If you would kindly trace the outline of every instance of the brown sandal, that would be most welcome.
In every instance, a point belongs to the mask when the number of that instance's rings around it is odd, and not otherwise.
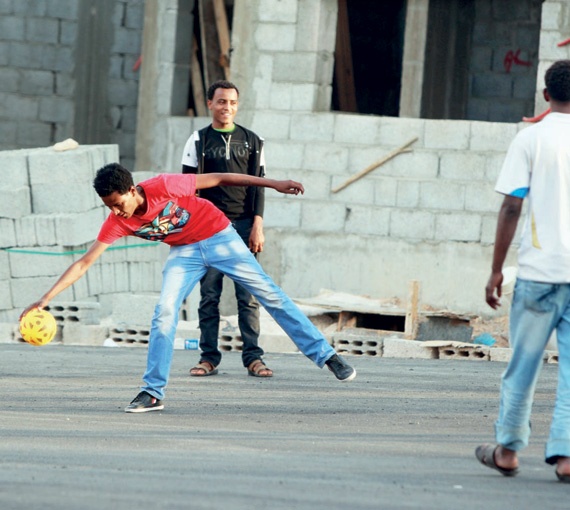
[[[261,359],[257,359],[252,362],[248,367],[248,375],[255,377],[259,377],[266,378],[273,376],[273,371],[266,366]]]
[[[215,375],[218,373],[218,369],[214,365],[207,361],[202,361],[195,366],[189,371],[191,376],[201,377]]]

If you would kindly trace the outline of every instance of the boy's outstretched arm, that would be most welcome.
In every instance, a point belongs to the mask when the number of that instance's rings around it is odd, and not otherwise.
[[[85,254],[79,259],[68,267],[68,268],[60,277],[52,287],[36,302],[28,306],[22,313],[20,319],[30,310],[36,308],[42,309],[57,295],[82,277],[89,268],[110,245],[95,241]]]
[[[202,189],[220,186],[257,186],[271,188],[281,193],[295,195],[304,193],[304,188],[302,184],[298,182],[290,180],[277,180],[257,177],[245,174],[227,173],[209,173],[207,174],[200,174],[196,175],[196,189]]]

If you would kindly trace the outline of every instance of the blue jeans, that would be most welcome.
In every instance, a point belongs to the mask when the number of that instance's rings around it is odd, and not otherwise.
[[[174,338],[181,304],[210,267],[216,268],[253,294],[292,340],[301,352],[321,368],[336,353],[321,333],[264,271],[231,225],[208,239],[192,244],[172,247],[163,270],[163,282],[160,298],[153,315],[150,333],[146,371],[143,377],[144,385],[141,389],[159,399],[164,398],[164,390],[167,384],[172,359]]]
[[[499,415],[495,425],[496,438],[498,443],[511,450],[518,451],[527,446],[530,435],[530,417],[536,383],[543,363],[544,350],[552,333],[556,329],[559,354],[559,369],[557,393],[550,431],[545,453],[546,462],[554,465],[559,457],[570,457],[570,284],[553,284],[517,279],[511,308],[510,323],[510,343],[514,353],[502,377]]]
[[[218,346],[219,327],[220,319],[219,305],[223,287],[224,274],[214,268],[209,268],[200,282],[201,299],[199,308],[200,346],[201,351],[200,361],[207,361],[214,366],[219,366],[222,356]],[[254,361],[260,359],[264,353],[263,349],[257,344],[260,332],[259,315],[259,305],[255,298],[242,286],[234,282],[235,293],[237,304],[239,329],[243,343],[242,360],[243,364],[246,368]],[[247,246],[253,223],[252,219],[236,220],[232,223],[238,234]]]

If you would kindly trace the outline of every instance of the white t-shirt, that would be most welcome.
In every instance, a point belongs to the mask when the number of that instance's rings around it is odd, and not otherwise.
[[[523,198],[529,196],[528,213],[525,219],[518,256],[518,276],[523,279],[551,283],[570,283],[570,114],[550,113],[541,121],[519,132],[511,143],[495,188],[499,193]]]

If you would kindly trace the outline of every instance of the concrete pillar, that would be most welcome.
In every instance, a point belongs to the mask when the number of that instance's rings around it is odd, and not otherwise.
[[[422,91],[424,71],[425,49],[427,30],[429,0],[407,0],[406,23],[402,69],[402,77],[400,99],[400,108],[399,117],[419,118],[421,114]]]

